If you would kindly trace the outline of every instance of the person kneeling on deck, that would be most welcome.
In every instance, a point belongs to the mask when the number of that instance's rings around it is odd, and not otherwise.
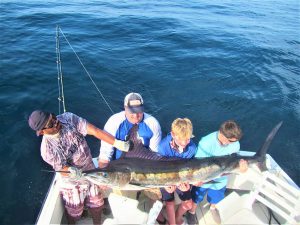
[[[238,152],[240,149],[240,145],[239,141],[242,136],[242,132],[240,128],[236,122],[232,120],[225,121],[220,127],[218,131],[214,132],[202,138],[199,143],[195,157],[200,158],[218,156],[222,156],[227,155]],[[193,185],[191,192],[192,194],[193,205],[191,210],[186,214],[188,224],[199,224],[195,213],[198,202],[199,203],[203,200],[206,193],[207,193],[207,200],[210,204],[210,210],[212,217],[217,224],[221,223],[219,214],[216,205],[219,202],[225,197],[225,192],[228,178],[227,176],[223,176],[214,180],[215,182],[204,184],[201,181],[197,184]],[[244,160],[240,160],[240,171],[243,172],[247,171],[248,166],[247,162]]]
[[[171,131],[161,142],[159,146],[159,154],[168,157],[175,157],[188,159],[194,157],[196,150],[196,146],[191,139],[193,136],[193,129],[191,121],[187,118],[178,118],[173,121],[171,127]],[[183,183],[177,186],[172,186],[164,188],[161,188],[162,200],[166,202],[166,211],[168,223],[171,225],[174,224],[183,224],[183,214],[192,207],[192,201],[191,196],[190,187],[189,183]],[[174,194],[175,190],[182,202],[181,203],[175,213],[175,207]],[[161,213],[156,220],[161,224],[166,222]]]
[[[150,151],[158,152],[158,146],[161,140],[161,128],[159,123],[156,118],[151,115],[144,112],[144,102],[142,96],[138,93],[131,92],[125,96],[124,101],[124,110],[111,116],[106,123],[104,127],[104,130],[120,140],[124,140],[129,139],[135,144],[141,142]],[[119,148],[108,143],[103,143],[100,148],[99,161],[98,163],[100,168],[106,167],[111,160],[115,160],[121,157],[122,153]]]
[[[95,168],[92,159],[91,153],[84,136],[91,135],[97,138],[115,146],[119,149],[124,151],[128,151],[129,147],[128,143],[116,139],[111,135],[99,129],[82,118],[72,113],[68,112],[56,116],[55,114],[39,110],[34,110],[30,116],[28,122],[30,127],[35,130],[37,135],[43,135],[41,146],[41,155],[44,161],[51,165],[55,171],[70,171],[73,175],[78,169],[83,171]],[[67,214],[67,219],[70,224],[74,224],[81,216],[85,204],[89,208],[94,224],[101,224],[101,212],[103,203],[103,199],[99,186],[93,184],[84,179],[79,179],[67,173],[60,173],[64,176],[60,191],[65,207]]]

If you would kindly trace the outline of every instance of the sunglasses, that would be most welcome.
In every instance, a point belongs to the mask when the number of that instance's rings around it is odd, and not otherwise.
[[[239,140],[235,139],[235,140],[230,140],[230,138],[227,137],[221,132],[222,136],[224,136],[228,142],[233,143],[233,142],[237,142]],[[231,139],[232,139],[232,138]]]

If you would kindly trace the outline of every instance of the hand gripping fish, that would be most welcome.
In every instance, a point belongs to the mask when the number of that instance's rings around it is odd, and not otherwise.
[[[156,153],[143,148],[142,144],[134,143],[131,152],[125,153],[124,156],[117,160],[111,161],[107,167],[100,169],[101,168],[83,172],[83,176],[92,182],[99,185],[104,185],[126,189],[126,185],[130,184],[140,188],[141,189],[163,187],[171,185],[177,185],[183,182],[193,183],[198,181],[209,182],[225,174],[233,173],[239,166],[239,162],[242,158],[247,161],[248,165],[257,164],[261,170],[267,170],[265,162],[266,162],[266,153],[275,135],[283,123],[279,122],[272,130],[261,147],[254,156],[242,156],[238,154],[234,154],[223,156],[203,158],[184,159],[173,158],[169,158],[161,156]]]

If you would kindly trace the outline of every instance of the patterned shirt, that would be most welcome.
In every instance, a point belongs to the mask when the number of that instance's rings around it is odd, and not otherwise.
[[[84,170],[82,171],[93,169],[95,168],[89,148],[85,139],[87,132],[87,121],[84,119],[72,113],[68,112],[57,116],[57,118],[61,124],[61,128],[58,134],[54,135],[44,135],[41,146],[41,152],[42,158],[56,170],[59,170],[66,166],[72,166]],[[91,208],[101,207],[104,204],[103,197],[98,186],[91,183],[83,177],[79,179],[74,179],[67,177],[63,177],[59,181],[60,192],[63,199],[63,202],[68,214],[78,219],[82,213],[84,205],[86,205]]]
[[[57,116],[57,118],[60,122],[62,126],[58,134],[54,135],[44,135],[41,146],[41,155],[44,160],[54,168],[54,170],[59,170],[66,166],[74,166],[80,169],[84,170],[93,169],[94,167],[92,162],[92,158],[90,150],[84,137],[87,135],[87,121],[84,119],[72,113],[68,112]]]

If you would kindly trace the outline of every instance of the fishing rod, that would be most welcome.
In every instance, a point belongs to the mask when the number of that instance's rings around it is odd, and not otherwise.
[[[56,49],[57,63],[58,85],[59,97],[58,95],[59,107],[59,114],[61,114],[61,103],[63,107],[63,111],[66,112],[65,100],[64,93],[63,76],[62,72],[62,68],[60,52],[60,44],[59,39],[60,41],[59,34],[59,26],[57,26],[56,29]]]
[[[98,93],[101,97],[107,106],[110,110],[113,115],[114,113],[114,112],[104,96],[97,85],[93,79],[91,75],[86,68],[77,53],[72,46],[64,33],[61,28],[57,25],[56,32],[56,43],[57,61],[57,65],[59,85],[59,96],[61,92],[61,95],[58,99],[60,100],[58,101],[63,103],[64,111],[65,113],[65,103],[63,90],[62,73],[62,69],[60,55],[59,34],[60,32],[70,47],[77,58],[82,67],[96,89]]]
[[[58,24],[56,27],[56,62],[57,66],[58,94],[58,106],[59,114],[61,114],[61,109],[62,107],[64,113],[67,111],[65,102],[64,87],[63,79],[62,64],[61,58],[60,43],[60,32],[76,56],[80,63],[83,68],[100,95],[112,113],[113,114],[115,113],[114,112],[107,101],[90,74],[82,62],[80,58],[70,43],[66,36],[61,29]],[[69,171],[60,171],[40,170],[44,172],[49,172],[54,173],[52,172],[69,173],[73,173]]]

